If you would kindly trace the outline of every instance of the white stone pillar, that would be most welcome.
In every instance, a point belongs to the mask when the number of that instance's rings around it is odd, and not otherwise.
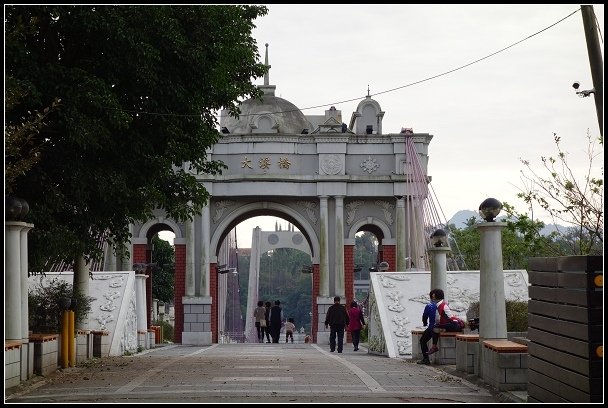
[[[106,265],[104,269],[107,271],[116,271],[117,269],[117,260],[115,252],[114,254],[115,248],[112,244],[108,244],[107,247],[106,254],[105,254],[107,261]]]
[[[345,299],[346,299],[345,292],[344,247],[344,225],[343,221],[344,217],[343,196],[336,196],[335,199],[335,271],[335,293]]]
[[[320,249],[319,281],[320,282],[319,289],[319,296],[324,297],[329,297],[329,253],[328,230],[328,196],[320,196]]]
[[[195,281],[194,258],[194,221],[189,219],[185,221],[186,254],[185,267],[185,296],[195,296]]]
[[[480,234],[480,311],[479,316],[480,320],[479,333],[480,341],[488,339],[507,339],[506,314],[503,265],[502,256],[501,229],[508,225],[504,222],[483,222],[476,226]]]
[[[89,296],[90,270],[89,265],[83,256],[80,256],[76,261],[74,267],[73,284],[74,292],[78,291],[85,296]],[[84,319],[80,322],[75,322],[75,329],[88,329],[88,319]],[[76,307],[77,309],[79,305],[77,303]]]
[[[395,271],[404,271],[408,268],[409,262],[406,262],[406,249],[405,226],[405,199],[401,196],[396,196],[396,246],[395,250],[396,254],[396,267]]]
[[[20,248],[21,242],[21,232],[28,224],[16,221],[5,221],[5,230],[6,234],[5,241],[5,288],[5,316],[4,320],[5,324],[5,341],[16,341],[21,342],[22,338],[22,315],[21,298],[22,294],[21,287],[21,252]]]
[[[433,247],[428,250],[431,261],[431,273],[430,290],[435,289],[443,289],[445,301],[448,302],[447,271],[447,254],[451,249],[448,247]]]
[[[146,290],[146,282],[147,276],[144,271],[143,273],[136,273],[135,276],[136,302],[137,312],[136,310],[137,320],[138,346],[140,345],[148,349],[147,323]]]
[[[210,297],[210,288],[208,282],[210,282],[210,240],[211,236],[210,229],[211,220],[210,213],[210,209],[209,205],[203,206],[201,217],[202,215],[201,224],[202,224],[201,231],[202,233],[200,237],[201,247],[201,266],[200,289],[201,296]]]
[[[157,321],[158,319],[158,299],[153,299],[152,318],[153,321]]]
[[[28,293],[29,284],[28,273],[28,232],[33,228],[33,224],[25,224],[20,232],[20,285],[21,293],[20,297],[21,303],[21,323],[22,343],[29,343],[29,316]]]
[[[126,257],[121,260],[122,266],[122,270],[127,271],[133,270],[133,248],[132,241],[130,241],[127,244],[130,249],[130,250]],[[133,239],[133,224],[129,224],[129,232],[131,235],[131,240]]]
[[[260,227],[256,227],[253,231],[250,258],[250,262],[248,284],[248,294],[245,321],[245,336],[248,342],[253,343],[258,343],[257,330],[255,327],[255,320],[253,314],[259,300],[264,300],[259,298],[259,275],[260,253],[261,231]]]

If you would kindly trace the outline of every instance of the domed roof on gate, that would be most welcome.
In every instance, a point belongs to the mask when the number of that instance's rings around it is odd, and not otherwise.
[[[228,116],[223,118],[221,126],[232,134],[269,133],[303,134],[305,129],[312,131],[312,126],[299,108],[287,100],[280,97],[275,96],[276,85],[269,85],[269,69],[264,77],[264,85],[257,86],[264,92],[262,98],[251,98],[242,102],[239,106],[241,112],[238,118]],[[266,49],[265,64],[270,68],[268,61],[268,44],[266,44]]]
[[[239,118],[230,117],[225,119],[224,125],[230,133],[235,134],[262,133],[278,133],[301,134],[303,130],[311,127],[304,115],[294,104],[285,99],[269,94],[264,94],[261,99],[249,99],[243,102],[239,107],[241,111]]]

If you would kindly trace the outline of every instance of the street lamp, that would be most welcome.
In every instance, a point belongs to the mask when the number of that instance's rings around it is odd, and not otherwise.
[[[488,222],[494,222],[496,217],[500,212],[502,208],[502,203],[494,198],[488,198],[482,202],[479,207],[479,213],[482,218],[483,219]]]
[[[447,247],[447,233],[442,229],[437,229],[431,234],[430,238],[432,243],[434,247]]]

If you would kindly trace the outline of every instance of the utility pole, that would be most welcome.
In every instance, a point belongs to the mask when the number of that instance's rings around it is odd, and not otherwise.
[[[581,11],[588,52],[593,84],[596,109],[601,136],[603,137],[603,63],[601,49],[598,37],[596,19],[592,5],[581,5]]]

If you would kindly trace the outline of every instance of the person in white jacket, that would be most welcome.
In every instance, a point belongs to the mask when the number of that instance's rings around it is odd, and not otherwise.
[[[294,341],[293,334],[295,331],[295,327],[294,318],[290,317],[286,323],[285,323],[286,343],[288,343],[290,338],[292,344]]]

